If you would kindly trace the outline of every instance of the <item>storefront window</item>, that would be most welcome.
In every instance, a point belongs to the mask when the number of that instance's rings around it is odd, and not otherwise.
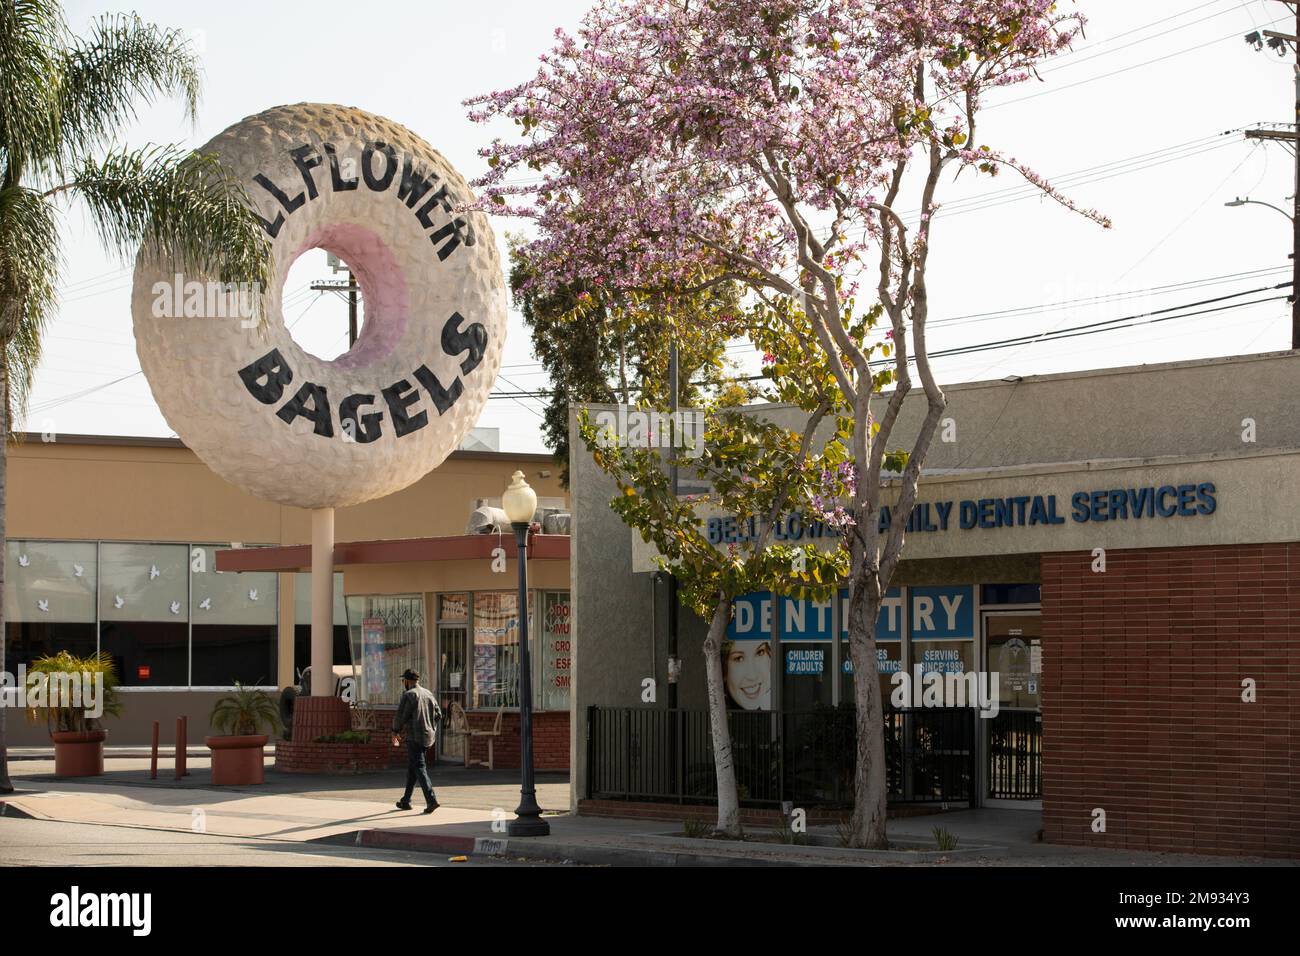
[[[890,706],[890,695],[894,686],[892,677],[903,669],[902,641],[903,627],[902,612],[903,608],[901,590],[895,587],[887,590],[878,615],[876,628],[877,664],[882,698],[886,707]],[[839,615],[841,675],[841,704],[851,705],[854,701],[853,665],[848,637],[849,589],[841,588],[839,592],[840,611]]]
[[[294,584],[294,654],[295,680],[299,679],[301,674],[311,663],[311,574],[306,572],[295,573]],[[336,572],[333,577],[333,664],[337,666],[352,664],[347,614],[344,597],[343,572]]]
[[[217,572],[215,565],[215,547],[194,545],[190,553],[190,603],[192,647],[191,681],[194,686],[230,686],[237,682],[248,685],[276,685],[278,600],[277,575],[271,572]]]
[[[569,708],[572,665],[571,622],[571,605],[569,592],[546,592],[544,596],[544,622],[541,679],[536,698],[536,706],[541,710],[565,710]]]
[[[729,709],[768,710],[772,709],[772,688],[773,680],[771,626],[772,595],[769,591],[751,593],[735,599],[733,616],[728,628],[728,637],[722,648],[723,679]]]
[[[987,584],[982,586],[981,599],[981,605],[1010,604],[1039,604],[1041,599],[1041,586],[1035,582],[1024,584]]]
[[[519,707],[519,627],[517,594],[513,592],[476,592],[473,599],[473,679],[471,707],[478,708]],[[530,651],[536,651],[536,640],[531,640]],[[533,591],[528,594],[531,606]]]
[[[466,592],[439,595],[439,604],[438,619],[440,623],[454,624],[459,623],[468,623],[469,615],[469,596]]]
[[[783,679],[781,704],[784,711],[801,712],[832,704],[832,618],[833,606],[830,600],[816,602],[809,599],[795,599],[783,596],[780,600],[781,611],[780,646]]]
[[[929,586],[909,588],[911,643],[913,669],[919,666],[922,679],[928,673],[962,674],[974,671],[976,666],[974,586]]]
[[[374,705],[395,705],[402,693],[401,674],[409,668],[424,676],[424,624],[423,599],[419,596],[367,596],[346,596],[345,603],[350,636],[352,661],[360,690],[358,699]]]
[[[181,687],[189,685],[189,545],[104,543],[100,545],[99,592],[100,648],[113,656],[123,687]]]
[[[6,543],[4,602],[6,651],[6,669],[15,673],[19,664],[29,665],[39,658],[66,650],[78,656],[93,655],[97,649],[95,594],[97,574],[96,545],[92,542],[50,542],[11,540]]]

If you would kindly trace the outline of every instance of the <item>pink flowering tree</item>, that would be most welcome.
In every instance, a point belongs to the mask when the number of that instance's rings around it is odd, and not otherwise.
[[[928,266],[939,186],[946,173],[1014,173],[1063,206],[1108,226],[1101,214],[1077,207],[1007,151],[981,140],[976,120],[988,90],[1031,79],[1039,62],[1069,47],[1083,20],[1050,0],[598,0],[574,37],[561,32],[531,80],[468,102],[472,119],[514,121],[519,135],[487,146],[489,172],[477,182],[485,208],[533,219],[537,230],[527,252],[540,273],[556,284],[598,275],[625,291],[695,290],[719,282],[741,282],[761,307],[792,318],[809,333],[803,344],[792,330],[785,349],[765,348],[782,362],[813,361],[832,378],[844,400],[849,427],[843,437],[854,481],[837,485],[848,516],[850,650],[855,670],[856,750],[853,843],[862,847],[885,845],[885,763],[874,632],[878,609],[899,561],[923,463],[946,404],[927,356]],[[878,521],[887,446],[915,375],[928,408],[898,473],[892,524],[881,530]],[[875,341],[889,362],[883,383],[869,356]],[[892,337],[879,344],[878,321]]]

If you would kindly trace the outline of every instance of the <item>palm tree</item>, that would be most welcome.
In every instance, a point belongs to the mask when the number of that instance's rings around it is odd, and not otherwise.
[[[60,3],[43,0],[0,0],[0,584],[3,588],[6,446],[16,411],[22,411],[40,357],[42,333],[56,312],[60,253],[59,219],[70,203],[81,200],[104,245],[128,262],[141,250],[174,260],[183,268],[225,282],[248,282],[263,290],[271,273],[270,245],[239,186],[212,158],[167,145],[130,150],[117,143],[117,133],[136,118],[138,108],[161,98],[180,97],[189,121],[194,122],[200,85],[198,63],[190,44],[180,31],[162,29],[133,15],[102,16],[82,38],[69,32]],[[5,707],[0,707],[0,792],[11,791],[5,742]],[[0,672],[4,671],[5,640],[0,636]]]

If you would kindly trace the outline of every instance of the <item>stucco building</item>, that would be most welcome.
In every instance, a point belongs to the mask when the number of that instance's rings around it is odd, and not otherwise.
[[[190,744],[201,743],[213,703],[237,681],[274,691],[294,683],[310,662],[310,512],[253,498],[221,479],[176,440],[30,434],[9,450],[5,606],[6,668],[11,672],[47,653],[105,651],[113,657],[123,689],[124,714],[105,720],[109,745],[148,744],[155,719],[169,742],[176,716],[188,716]],[[501,736],[493,741],[496,766],[518,766],[518,621],[514,534],[466,534],[478,504],[498,502],[513,470],[522,470],[549,512],[568,509],[550,456],[459,450],[437,469],[400,493],[336,512],[334,662],[340,674],[368,661],[352,694],[381,709],[394,702],[403,668],[416,668],[448,709],[457,702],[475,729],[491,729],[501,711]],[[538,767],[563,770],[568,765],[568,536],[534,535],[529,567]],[[47,744],[46,728],[28,726],[16,712],[8,720],[11,746]],[[473,759],[486,758],[486,739],[446,738],[442,756],[458,760],[468,744]]]
[[[957,805],[1040,800],[1046,840],[1085,845],[1223,853],[1300,854],[1300,516],[1300,419],[1293,412],[1300,354],[1286,352],[950,385],[945,423],[931,449],[902,563],[880,620],[880,679],[888,693],[894,673],[998,673],[999,714],[982,718],[975,708],[906,706],[886,714],[891,801]],[[574,658],[573,790],[594,812],[610,801],[684,804],[712,799],[700,621],[683,611],[678,642],[683,668],[671,714],[666,588],[654,579],[652,551],[608,510],[614,486],[577,442],[572,455]],[[840,809],[850,801],[851,738],[840,706],[852,701],[842,598],[821,606],[780,595],[738,599],[726,650],[739,677],[728,682],[743,803]],[[837,547],[837,539],[808,516],[786,515],[777,537]],[[919,390],[907,400],[891,446],[908,447],[926,407]],[[768,405],[753,410],[796,428],[803,422],[797,409]],[[708,528],[718,547],[745,531],[721,519]],[[653,704],[642,697],[647,677],[657,689]]]

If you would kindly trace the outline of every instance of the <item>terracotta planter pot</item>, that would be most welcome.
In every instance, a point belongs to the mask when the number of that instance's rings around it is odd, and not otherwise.
[[[268,735],[244,735],[240,736],[214,736],[205,738],[205,743],[211,750],[212,784],[217,785],[245,785],[260,784],[264,782],[264,748],[268,740]]]
[[[84,732],[68,731],[52,732],[51,736],[55,751],[55,775],[61,777],[79,777],[101,775],[104,769],[103,744],[107,733],[102,730]]]

